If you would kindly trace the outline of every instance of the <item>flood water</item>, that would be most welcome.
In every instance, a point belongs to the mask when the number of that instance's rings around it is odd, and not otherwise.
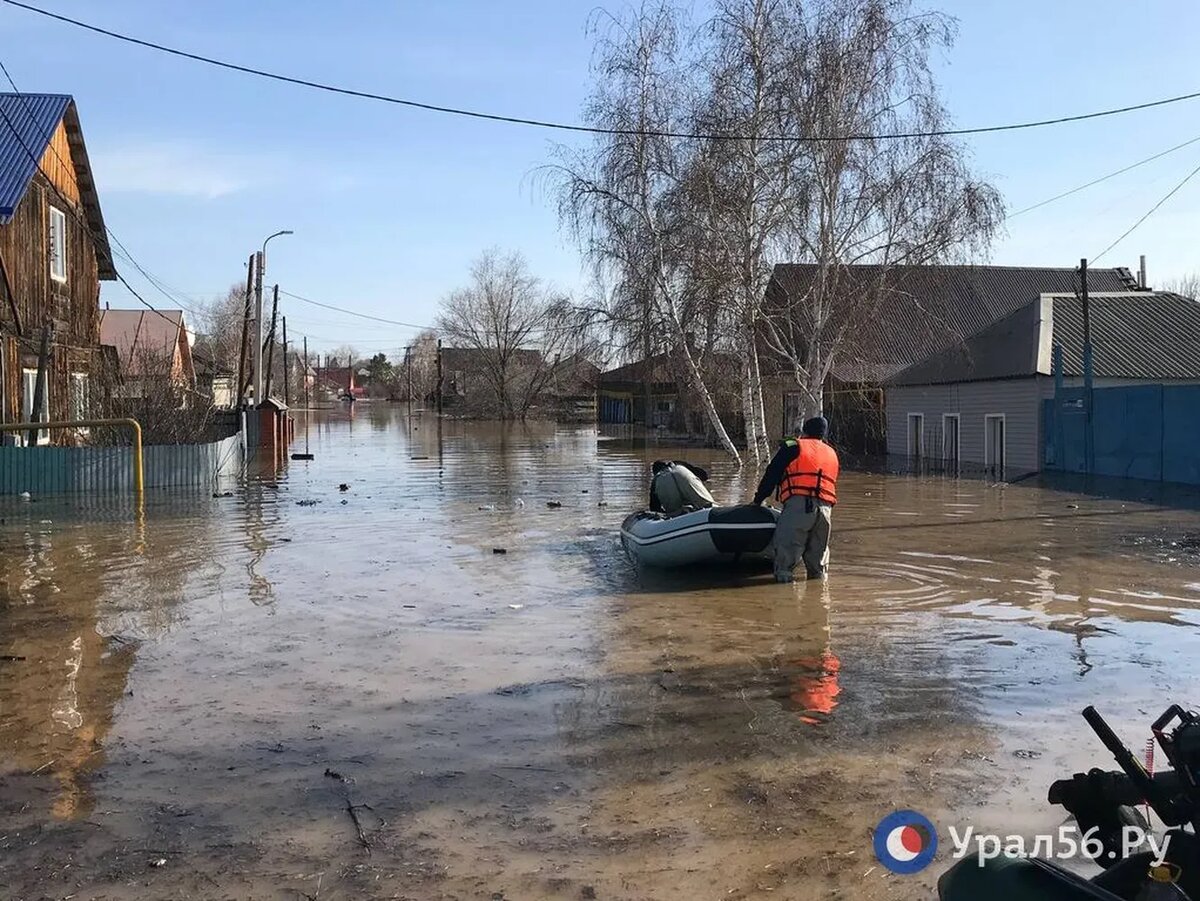
[[[3,898],[508,899],[926,898],[950,859],[949,827],[1028,834],[1056,830],[1064,814],[1043,802],[1049,780],[1110,761],[1077,714],[1091,702],[1139,749],[1162,708],[1200,696],[1200,514],[1150,501],[1091,497],[1026,485],[847,473],[840,484],[829,581],[776,586],[767,571],[638,573],[616,541],[620,519],[644,502],[647,462],[666,455],[712,465],[714,495],[726,503],[750,496],[758,473],[740,473],[713,452],[656,448],[559,426],[444,422],[367,407],[321,414],[309,433],[315,460],[251,479],[226,497],[151,495],[142,524],[127,504],[5,499],[0,506],[0,888]],[[913,807],[934,819],[944,844],[933,867],[915,876],[893,876],[873,859],[871,828],[893,809]]]

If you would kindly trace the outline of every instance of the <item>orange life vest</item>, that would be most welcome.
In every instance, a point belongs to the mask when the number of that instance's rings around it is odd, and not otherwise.
[[[822,440],[813,438],[788,439],[787,443],[798,445],[798,455],[787,467],[780,483],[777,496],[781,503],[793,496],[812,497],[831,505],[836,504],[836,484],[840,468],[838,457],[833,448]]]

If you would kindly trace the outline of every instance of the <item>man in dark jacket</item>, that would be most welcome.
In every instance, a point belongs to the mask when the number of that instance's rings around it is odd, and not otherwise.
[[[791,582],[794,578],[793,571],[798,561],[803,558],[809,579],[823,579],[827,571],[832,508],[836,501],[836,487],[840,466],[836,452],[824,440],[828,432],[828,422],[822,417],[815,417],[804,422],[800,437],[786,439],[770,462],[753,499],[755,505],[763,503],[774,491],[783,505],[775,535],[775,577],[778,582]]]

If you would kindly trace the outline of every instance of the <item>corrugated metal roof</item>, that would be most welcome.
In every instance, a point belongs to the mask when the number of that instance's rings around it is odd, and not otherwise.
[[[65,126],[83,210],[96,252],[99,279],[112,280],[117,278],[107,234],[75,103],[69,95],[0,93],[0,226],[8,224],[31,182],[60,120]]]
[[[70,96],[51,94],[7,94],[0,94],[0,225],[8,224],[35,174],[52,136],[71,102]]]
[[[1044,293],[1073,293],[1076,276],[1073,268],[943,265],[885,267],[864,264],[835,269],[838,294],[863,296],[863,304],[842,303],[843,315],[860,321],[835,321],[833,326],[847,325],[851,338],[840,352],[832,374],[846,383],[861,381],[864,375],[872,375],[881,381],[945,348],[952,347],[1025,306]],[[783,264],[775,267],[768,293],[768,305],[781,289],[795,299],[810,290],[818,277],[820,268],[811,264]],[[1132,277],[1126,269],[1090,269],[1089,286],[1093,292],[1121,292],[1133,289]],[[863,315],[863,309],[871,310],[874,315]]]
[[[1089,307],[1093,353],[1094,377],[1151,380],[1200,380],[1200,302],[1167,292],[1127,292],[1090,298]],[[1039,327],[1039,299],[964,341],[900,372],[887,382],[893,386],[956,383],[1051,374],[1048,369],[1038,369]],[[1082,376],[1083,317],[1081,300],[1072,295],[1052,298],[1050,347],[1057,343],[1063,347],[1063,369],[1066,376]]]
[[[1200,302],[1176,294],[1157,292],[1148,294],[1092,298],[1089,303],[1094,375],[1098,378],[1119,378],[1157,380],[1188,380],[1200,378]],[[1054,299],[1053,340],[1063,346],[1064,372],[1068,375],[1082,375],[1083,314],[1081,301],[1074,297]]]

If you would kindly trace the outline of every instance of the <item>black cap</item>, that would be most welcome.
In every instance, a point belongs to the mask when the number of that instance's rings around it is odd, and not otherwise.
[[[828,433],[829,425],[827,420],[821,416],[811,418],[804,422],[802,429],[802,435],[806,437],[824,439]]]

